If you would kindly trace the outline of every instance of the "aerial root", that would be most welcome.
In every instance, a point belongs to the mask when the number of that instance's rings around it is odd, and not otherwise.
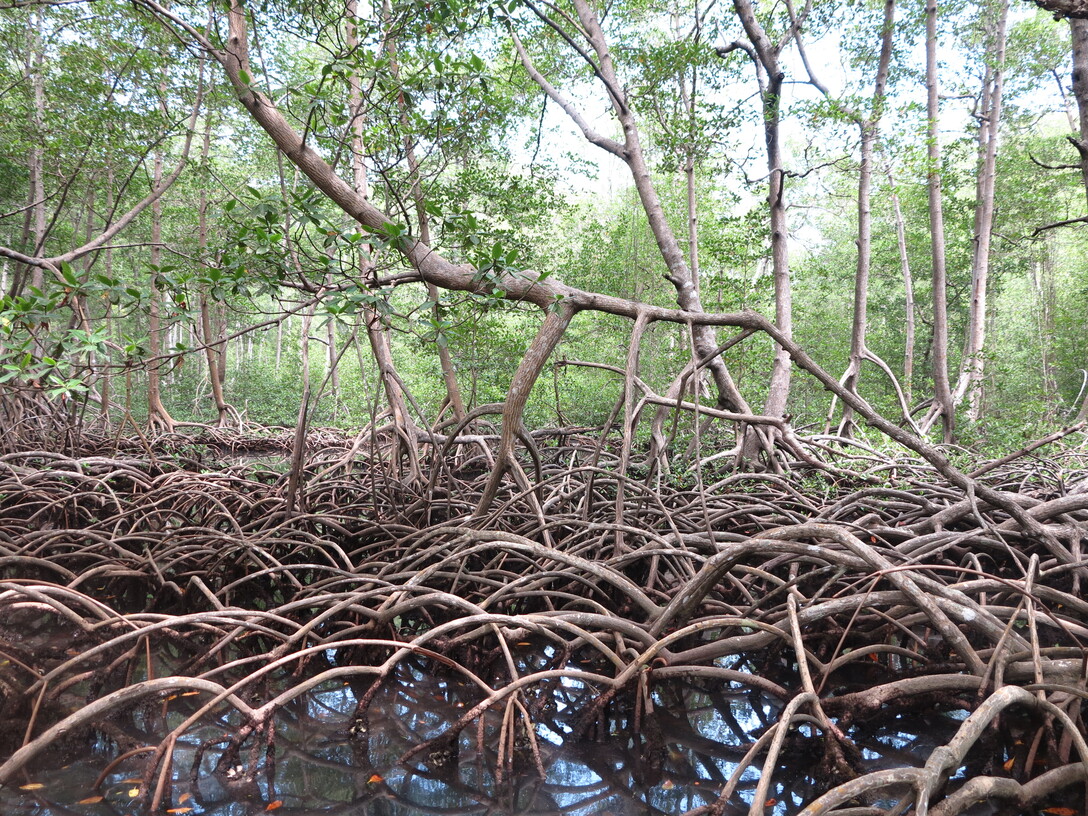
[[[884,484],[818,481],[797,473],[703,474],[702,483],[648,484],[614,471],[614,450],[566,433],[535,441],[540,460],[532,491],[502,488],[485,519],[474,515],[490,475],[448,462],[430,483],[401,483],[376,459],[334,469],[307,485],[307,512],[284,513],[285,478],[259,465],[236,465],[209,474],[169,456],[66,456],[40,452],[0,455],[0,648],[3,716],[22,724],[0,736],[0,784],[10,786],[65,736],[105,727],[128,762],[145,761],[141,799],[149,808],[170,801],[177,749],[209,721],[226,724],[225,739],[202,738],[190,778],[211,772],[245,785],[272,771],[283,738],[275,723],[295,702],[328,688],[349,689],[356,706],[341,725],[345,737],[365,757],[373,703],[406,669],[443,677],[464,690],[466,706],[400,754],[411,767],[454,755],[465,732],[504,783],[523,771],[546,775],[557,750],[538,736],[543,725],[572,742],[618,716],[648,756],[658,750],[657,709],[676,683],[759,691],[773,699],[778,714],[757,737],[739,734],[738,772],[693,812],[721,814],[738,803],[740,773],[762,757],[763,774],[750,802],[768,798],[783,750],[799,733],[826,746],[838,784],[806,812],[828,813],[900,784],[916,810],[953,816],[980,792],[1026,807],[1083,779],[1084,644],[1088,638],[1088,605],[1076,590],[1077,568],[1011,523],[1004,510],[965,496],[915,460],[856,453]],[[974,710],[951,741],[922,767],[865,773],[853,751],[850,728],[882,713],[936,706]],[[1088,524],[1084,493],[1060,464],[1012,461],[985,475],[1070,548]],[[1030,744],[1033,759],[1015,779],[982,772],[949,793],[943,785],[985,729],[1011,706],[1037,712],[1053,725]],[[579,699],[561,719],[550,702],[574,689]]]

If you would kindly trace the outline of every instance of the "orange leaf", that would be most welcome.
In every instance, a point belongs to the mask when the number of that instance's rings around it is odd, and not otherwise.
[[[272,811],[282,807],[284,801],[280,800],[275,800],[267,805],[265,809],[267,811]]]
[[[95,804],[103,801],[104,797],[100,795],[96,795],[81,800],[76,803],[82,805]]]
[[[1077,811],[1070,808],[1062,807],[1045,808],[1042,812],[1047,814],[1051,814],[1051,816],[1077,816]]]
[[[1015,758],[1011,758],[1004,762],[1002,766],[1006,772],[1011,771],[1015,763]]]
[[[19,790],[29,791],[38,790],[43,788],[46,786],[42,783],[30,783],[20,786]]]
[[[192,796],[188,793],[183,793],[178,799],[178,803],[183,803],[189,800]]]
[[[179,808],[166,809],[166,814],[179,814],[188,813],[193,811],[193,807],[183,807]]]
[[[192,691],[184,692],[179,695],[182,697],[186,697],[199,695],[201,692],[198,690],[194,690]]]
[[[371,775],[367,781],[367,784],[375,784],[383,782],[384,780],[382,776],[376,773]]]
[[[661,784],[662,789],[666,790],[670,790],[675,787],[675,783],[670,779],[665,779]]]
[[[774,807],[777,803],[776,799],[772,798],[767,800],[764,805],[764,808]]]

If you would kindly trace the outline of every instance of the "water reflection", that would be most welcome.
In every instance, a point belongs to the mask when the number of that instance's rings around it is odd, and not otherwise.
[[[682,813],[714,801],[754,740],[777,718],[775,702],[745,689],[710,689],[675,683],[652,690],[651,708],[636,716],[623,704],[614,701],[588,739],[567,740],[588,705],[589,691],[572,680],[520,699],[534,722],[533,740],[522,731],[514,741],[512,769],[500,779],[499,735],[503,724],[503,705],[450,739],[439,740],[404,764],[398,760],[420,741],[440,739],[479,694],[452,681],[428,676],[426,667],[405,665],[374,701],[364,731],[353,720],[365,683],[320,687],[282,709],[271,745],[263,736],[246,745],[233,768],[222,761],[222,739],[235,725],[212,718],[186,735],[175,749],[165,813],[224,816],[342,814],[384,816],[524,814],[528,816],[651,816]],[[128,816],[142,799],[146,754],[137,754],[121,763],[95,788],[97,776],[119,752],[117,734],[126,734],[133,745],[152,745],[193,710],[196,703],[175,699],[170,706],[141,706],[113,719],[110,738],[96,732],[76,735],[32,770],[26,781],[41,788],[0,790],[0,812],[8,816]],[[948,741],[958,725],[958,714],[934,713],[910,725],[895,720],[854,735],[870,768],[921,764],[935,746]],[[803,725],[790,735],[765,813],[785,816],[796,812],[827,786],[811,777],[823,745]],[[746,769],[729,813],[746,813],[759,777],[759,765]]]

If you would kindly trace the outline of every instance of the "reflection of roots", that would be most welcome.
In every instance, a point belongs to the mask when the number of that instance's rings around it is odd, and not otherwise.
[[[590,736],[616,711],[623,711],[642,749],[637,775],[652,785],[667,757],[654,700],[677,682],[719,691],[747,687],[778,700],[782,709],[754,744],[744,735],[737,774],[717,786],[694,812],[722,814],[733,805],[743,769],[762,761],[763,772],[751,802],[770,799],[779,760],[812,747],[823,778],[841,782],[805,809],[813,816],[894,794],[915,811],[952,816],[986,796],[1025,808],[1084,779],[1085,636],[1088,605],[1078,592],[1078,571],[993,508],[965,498],[916,462],[839,456],[838,473],[861,467],[889,474],[884,488],[787,474],[703,476],[703,484],[648,485],[607,469],[608,447],[568,434],[536,440],[533,489],[504,485],[486,517],[472,516],[491,473],[447,458],[433,463],[429,482],[398,482],[378,458],[347,461],[341,445],[308,467],[307,513],[284,512],[285,477],[245,466],[201,474],[184,455],[67,457],[41,452],[0,456],[0,719],[11,724],[0,739],[0,783],[10,785],[44,752],[88,729],[103,729],[127,760],[143,762],[141,796],[149,808],[168,800],[175,742],[213,715],[228,729],[221,740],[205,741],[191,770],[193,782],[210,767],[224,789],[272,781],[276,719],[292,702],[325,685],[350,686],[358,707],[342,731],[365,758],[371,703],[408,661],[475,689],[475,698],[439,733],[405,751],[402,760],[437,776],[457,767],[460,734],[470,734],[500,783],[516,772],[544,774],[550,749],[537,738],[536,726],[555,717],[555,699],[573,682],[582,690],[567,738]],[[951,742],[933,752],[923,767],[861,773],[849,728],[879,713],[937,704],[974,710]],[[1019,485],[1016,502],[1074,553],[1086,531],[1087,494],[1062,491],[1061,474],[1006,466],[989,474],[995,485]],[[969,751],[1010,706],[1039,713],[1041,724],[1021,739],[1024,753],[1003,776],[1002,758],[982,762]],[[965,763],[978,771],[956,790],[945,783]]]

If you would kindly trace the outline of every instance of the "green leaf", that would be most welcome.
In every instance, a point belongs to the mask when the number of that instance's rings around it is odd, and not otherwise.
[[[78,287],[80,284],[78,277],[68,262],[63,262],[60,268],[61,274],[67,284],[73,287]]]

